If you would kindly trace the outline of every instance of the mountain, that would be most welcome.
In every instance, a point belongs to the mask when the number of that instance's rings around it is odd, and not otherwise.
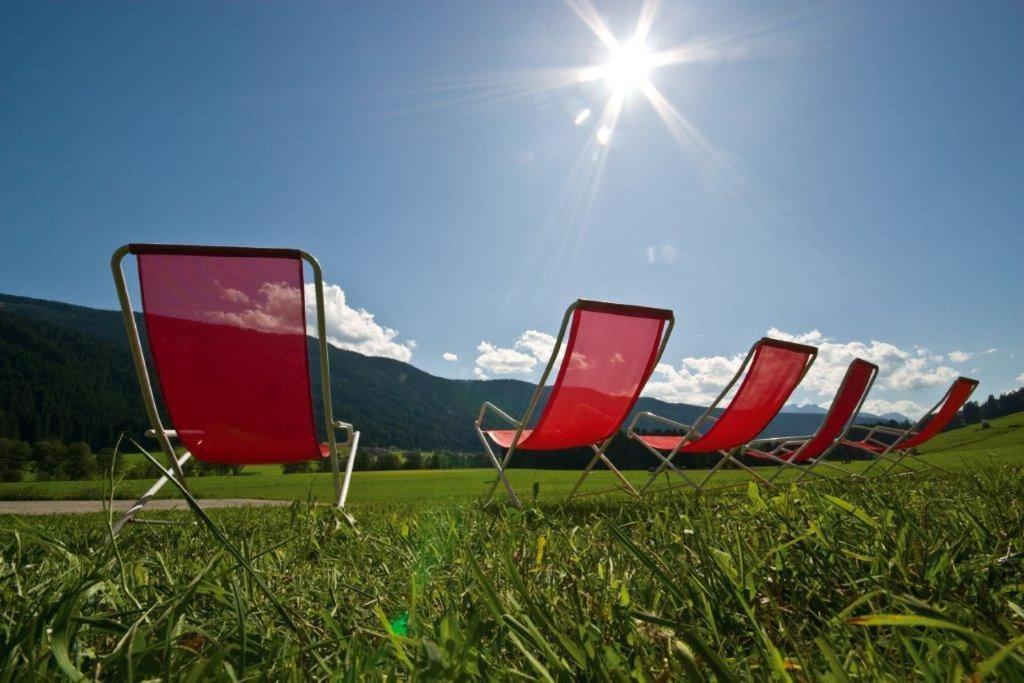
[[[96,449],[111,445],[121,430],[139,433],[147,427],[120,312],[82,307],[64,303],[0,294],[0,435],[32,441],[51,436],[67,441],[86,440]],[[474,451],[480,448],[472,423],[482,402],[491,401],[515,416],[524,412],[535,385],[515,379],[460,380],[437,377],[397,360],[369,356],[331,347],[329,353],[334,414],[358,426],[365,445]],[[765,432],[766,436],[812,433],[821,422],[822,413],[804,411],[780,413]],[[705,409],[642,397],[633,411],[652,411],[684,423],[692,423]],[[319,382],[316,341],[309,340],[315,382]]]
[[[877,415],[867,412],[861,411],[856,418],[856,422],[860,424],[873,424],[881,422],[894,421],[898,423],[909,422],[913,422],[906,416],[897,412],[889,412],[881,415]],[[783,407],[783,413],[794,413],[823,416],[828,412],[828,408],[813,404],[807,404],[800,406],[793,404]]]
[[[827,412],[827,408],[814,404],[808,404],[800,405],[791,404],[784,406],[783,411],[791,413],[825,415]]]

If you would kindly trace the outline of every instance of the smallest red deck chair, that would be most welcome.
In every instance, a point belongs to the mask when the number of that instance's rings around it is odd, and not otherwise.
[[[360,435],[351,425],[333,419],[321,266],[305,251],[286,249],[130,244],[115,251],[111,263],[136,370],[151,426],[149,434],[157,439],[169,465],[168,473],[184,486],[183,466],[191,456],[206,462],[234,465],[291,463],[330,457],[337,507],[344,507]],[[303,261],[311,266],[315,283],[322,402],[327,443],[321,443],[316,432],[308,352]],[[156,399],[121,263],[128,254],[136,256],[148,351],[165,412],[174,427],[166,429]],[[164,475],[113,525],[114,534],[130,521],[168,480]],[[343,481],[339,470],[335,429],[344,429],[350,452]],[[183,455],[175,454],[172,438],[186,447]]]
[[[615,474],[621,484],[620,488],[633,495],[640,495],[608,458],[605,452],[636,402],[642,389],[660,358],[674,323],[673,313],[668,310],[580,299],[567,308],[549,360],[523,417],[518,421],[488,401],[482,405],[474,425],[486,451],[499,476],[486,494],[485,503],[491,499],[499,481],[504,485],[513,504],[522,506],[505,472],[513,453],[519,450],[556,450],[588,446],[595,454],[573,487],[570,498],[575,496],[581,484],[600,460]],[[557,361],[566,331],[572,325],[556,379],[536,424],[531,427],[531,418],[542,396],[547,379]],[[509,425],[504,429],[485,429],[482,424],[489,410]],[[508,450],[500,462],[490,443]]]
[[[823,461],[839,445],[851,427],[870,391],[878,372],[878,366],[858,357],[850,364],[828,411],[817,431],[809,437],[780,437],[754,442],[762,448],[750,447],[745,451],[745,455],[774,462],[782,465],[769,480],[774,481],[784,470],[805,465],[795,482],[808,475],[821,476],[812,471],[819,464],[836,469],[846,475],[847,471]],[[770,451],[764,447],[776,444]]]
[[[628,436],[642,443],[661,463],[642,488],[641,493],[645,492],[666,468],[677,474],[684,482],[698,491],[728,462],[735,464],[766,484],[771,485],[769,481],[735,457],[750,442],[769,424],[798,385],[816,358],[818,348],[769,338],[763,338],[753,345],[736,374],[723,391],[691,427],[648,412],[637,413],[627,431]],[[720,454],[720,459],[699,483],[695,483],[671,462],[677,454],[716,453]],[[684,432],[681,436],[646,435],[635,432],[639,419],[651,419]],[[742,375],[743,381],[727,406],[717,418],[713,413]]]
[[[936,404],[910,428],[903,430],[880,426],[871,427],[855,426],[866,433],[860,440],[844,440],[845,444],[858,448],[876,456],[876,460],[861,473],[862,477],[881,462],[886,462],[890,465],[882,472],[883,476],[898,466],[910,471],[919,471],[903,462],[908,457],[928,468],[942,471],[941,467],[917,457],[912,450],[925,443],[939,433],[953,420],[980,383],[977,380],[959,376]],[[877,434],[885,435],[886,440],[878,439]]]

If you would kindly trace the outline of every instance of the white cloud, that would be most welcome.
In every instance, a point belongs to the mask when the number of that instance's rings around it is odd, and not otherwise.
[[[879,365],[879,373],[875,387],[896,391],[906,391],[937,386],[950,383],[957,377],[957,371],[947,366],[935,365],[942,362],[942,356],[934,355],[926,348],[919,347],[912,353],[889,343],[872,340],[866,343],[858,341],[840,342],[827,338],[818,330],[795,335],[772,328],[767,333],[770,337],[817,346],[819,350],[817,359],[800,386],[804,390],[814,392],[821,396],[832,396],[837,389],[850,362],[859,357]]]
[[[948,384],[957,377],[957,371],[941,364],[943,358],[922,347],[909,351],[882,341],[862,342],[858,341],[840,342],[828,338],[818,330],[793,335],[772,327],[767,333],[769,337],[816,346],[819,350],[817,359],[798,390],[803,396],[793,398],[796,402],[828,405],[841,382],[850,362],[859,357],[877,364],[881,370],[875,385],[876,390],[902,392]],[[745,353],[731,356],[686,357],[678,368],[668,363],[660,363],[656,368],[643,394],[668,401],[708,405],[730,381],[742,363]],[[883,412],[897,411],[915,417],[924,411],[917,403],[907,400],[889,401],[875,398],[875,407]]]
[[[659,262],[669,264],[673,264],[677,262],[679,258],[679,254],[677,249],[674,245],[668,244],[660,245],[649,245],[645,247],[645,252],[647,260],[652,265]]]
[[[491,375],[501,375],[530,374],[538,361],[533,355],[521,352],[514,349],[497,347],[485,341],[481,341],[477,348],[480,353],[475,362],[475,375],[484,378]]]
[[[448,362],[457,362],[458,358],[457,354],[449,352],[442,353],[442,359]]]
[[[717,356],[711,357],[688,357],[683,359],[681,365],[678,369],[667,363],[658,363],[643,393],[648,396],[671,402],[682,402],[708,406],[734,375],[742,363],[743,355],[738,354],[730,357]]]
[[[324,292],[327,341],[334,346],[371,356],[386,357],[408,362],[416,345],[415,340],[409,340],[403,343],[395,340],[399,334],[396,330],[382,326],[376,322],[373,314],[362,308],[352,308],[347,304],[345,292],[337,285],[324,285]],[[314,324],[316,317],[315,286],[307,283],[305,295],[307,321],[309,321],[309,333],[315,336],[316,332]]]
[[[982,352],[985,353],[983,354],[990,355],[996,353],[998,350],[998,348],[989,348]]]
[[[863,406],[863,411],[876,415],[881,415],[893,412],[899,413],[907,416],[913,419],[917,419],[925,412],[925,408],[913,401],[909,400],[904,400],[890,401],[883,399],[867,399]]]
[[[959,350],[956,350],[949,353],[948,357],[951,362],[955,362],[959,363],[968,361],[973,355],[972,353]]]
[[[1015,378],[1016,383],[1017,382],[1024,383],[1024,373],[1023,371],[1020,375]]]
[[[512,348],[503,348],[482,340],[476,349],[481,353],[476,359],[474,372],[478,377],[485,378],[491,375],[504,375],[531,374],[539,362],[545,365],[550,357],[555,344],[555,338],[551,335],[535,330],[527,330],[515,341]],[[557,362],[561,362],[563,344]]]
[[[545,361],[549,359],[555,343],[555,338],[551,335],[534,330],[526,330],[514,344],[517,349],[525,349],[539,361]]]

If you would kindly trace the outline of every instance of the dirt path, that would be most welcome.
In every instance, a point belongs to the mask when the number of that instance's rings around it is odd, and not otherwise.
[[[103,502],[87,500],[33,500],[29,501],[0,501],[0,514],[33,515],[65,514],[72,513],[94,513],[103,511]],[[248,506],[278,506],[289,505],[292,501],[259,499],[226,498],[228,499],[203,499],[198,501],[203,509]],[[149,502],[146,506],[145,510],[176,510],[187,509],[187,503],[180,499],[157,499]],[[124,500],[114,500],[113,505],[114,510],[123,511],[132,505],[134,501]]]

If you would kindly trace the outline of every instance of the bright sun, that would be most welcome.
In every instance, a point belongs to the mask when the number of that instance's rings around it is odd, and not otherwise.
[[[641,43],[633,41],[617,46],[611,50],[609,61],[604,65],[604,78],[615,93],[625,94],[642,87],[647,81],[651,66],[651,56],[646,46]]]
[[[652,68],[652,57],[647,47],[641,42],[635,40],[625,43],[619,43],[610,48],[609,60],[605,63],[588,69],[581,74],[580,79],[584,81],[602,80],[606,82],[615,96],[623,96],[635,90],[641,89],[647,83],[649,74]]]

